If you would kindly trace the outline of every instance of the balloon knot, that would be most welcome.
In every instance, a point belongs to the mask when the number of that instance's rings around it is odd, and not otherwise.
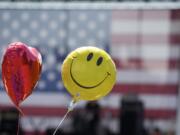
[[[77,102],[77,101],[73,99],[70,103],[68,107],[68,111],[72,111],[74,109]]]

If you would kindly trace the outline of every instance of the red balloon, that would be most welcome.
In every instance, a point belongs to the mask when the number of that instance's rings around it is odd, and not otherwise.
[[[42,60],[41,55],[35,48],[29,47],[23,43],[19,42],[14,42],[16,43],[11,43],[7,49],[4,55],[2,65],[2,77],[4,85],[8,95],[19,110],[19,104],[23,101],[32,93],[33,89],[37,83],[41,73],[42,64]]]

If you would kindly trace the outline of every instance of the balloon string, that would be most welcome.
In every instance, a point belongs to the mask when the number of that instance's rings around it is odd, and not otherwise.
[[[53,134],[54,135],[55,135],[58,130],[63,122],[70,111],[68,110],[61,121],[60,122],[56,129],[55,130]]]
[[[19,135],[20,122],[20,118],[21,114],[19,112],[18,119],[18,124],[17,131],[17,135]]]
[[[69,105],[68,108],[67,112],[66,113],[63,117],[62,119],[59,123],[54,132],[53,135],[55,135],[58,130],[67,116],[69,113],[70,112],[72,111],[75,105],[76,101],[74,100],[72,100]]]
[[[24,116],[24,112],[22,110],[19,106],[16,106],[16,107],[22,116]]]

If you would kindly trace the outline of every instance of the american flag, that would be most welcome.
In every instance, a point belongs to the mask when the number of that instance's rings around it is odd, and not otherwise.
[[[98,101],[102,107],[102,115],[106,116],[111,113],[111,118],[107,126],[115,132],[118,132],[118,119],[120,103],[122,96],[128,93],[137,93],[145,106],[145,110],[146,124],[150,126],[158,126],[164,129],[174,129],[176,116],[178,87],[178,65],[180,61],[180,10],[168,10],[125,9],[121,10],[115,9],[108,10],[102,9],[97,10],[89,9],[73,9],[69,10],[63,9],[35,9],[8,9],[0,8],[0,43],[1,47],[0,52],[1,57],[8,44],[16,41],[20,41],[35,47],[41,52],[43,59],[43,69],[41,77],[37,86],[29,98],[22,103],[22,107],[26,116],[22,118],[23,128],[30,131],[36,128],[43,131],[48,127],[55,127],[64,114],[71,99],[70,95],[66,91],[62,83],[60,73],[61,65],[64,59],[69,52],[80,46],[93,45],[104,49],[111,55],[117,66],[117,81],[111,93],[108,96]],[[0,104],[1,108],[13,105],[5,92],[4,87],[1,80],[0,87]],[[70,123],[70,119],[67,119],[63,126],[69,130],[67,125]],[[76,108],[82,108],[86,102],[80,102]],[[30,121],[34,118],[34,124]]]

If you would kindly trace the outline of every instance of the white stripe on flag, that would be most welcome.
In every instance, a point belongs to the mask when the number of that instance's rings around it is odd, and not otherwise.
[[[111,52],[112,56],[118,59],[125,59],[134,58],[138,58],[142,60],[149,60],[147,59],[154,60],[164,60],[175,59],[179,59],[180,55],[179,48],[180,50],[180,46],[176,45],[172,46],[167,44],[162,45],[160,44],[149,45],[151,44],[136,45],[118,44],[115,44],[111,45]]]
[[[28,97],[22,104],[22,106],[32,106],[37,107],[35,106],[47,107],[51,108],[52,107],[60,107],[67,108],[71,100],[71,99],[67,94],[55,93],[54,94],[50,93],[34,93]],[[145,105],[146,110],[147,109],[176,109],[177,104],[176,102],[177,100],[175,95],[164,95],[158,94],[154,95],[148,94],[140,94],[140,100],[141,98]],[[122,97],[122,95],[120,94],[114,93],[116,94],[111,93],[113,94],[110,94],[104,98],[98,101],[100,103],[101,107],[115,108],[119,108],[120,106],[120,101]],[[11,101],[10,100],[4,92],[1,92],[0,94],[1,104],[4,105],[12,105]],[[81,101],[77,104],[77,108],[82,107],[86,104],[86,101]]]
[[[129,70],[118,70],[117,75],[117,83],[124,83],[137,84],[137,83],[141,84],[145,83],[146,84],[177,84],[178,82],[178,71],[176,70],[164,70],[160,69],[154,70],[145,69],[137,70],[136,69],[132,70],[131,69]]]
[[[26,116],[21,119],[22,128],[26,130],[25,131],[31,132],[38,129],[38,131],[44,132],[49,128],[54,128],[58,125],[62,118],[63,117],[55,117],[51,118],[47,117],[28,117]],[[176,122],[173,120],[152,120],[154,121],[146,119],[144,123],[145,123],[146,128],[150,129],[153,127],[158,127],[164,131],[166,131],[173,130],[175,126]],[[119,124],[120,120],[115,118],[107,117],[102,119],[101,123],[107,130],[107,128],[116,133],[119,131]],[[72,118],[71,120],[68,116],[63,123],[61,127],[63,130],[64,131],[69,131],[73,130],[71,125],[72,123]],[[33,125],[32,123],[33,121]]]
[[[111,30],[113,34],[143,34],[149,35],[147,34],[157,34],[168,35],[171,31],[170,26],[173,25],[169,20],[170,19],[160,20],[140,20],[137,18],[139,20],[114,20],[112,24],[112,30]],[[176,28],[177,30],[177,27]]]

